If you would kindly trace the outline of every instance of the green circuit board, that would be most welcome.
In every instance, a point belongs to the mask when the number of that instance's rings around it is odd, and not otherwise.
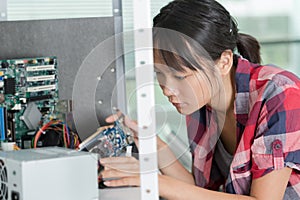
[[[38,58],[15,59],[7,60],[0,60],[0,141],[15,141],[20,146],[24,146],[24,141],[35,133],[38,128],[49,121],[56,118],[55,110],[58,100],[58,86],[57,61],[56,57],[42,57]]]

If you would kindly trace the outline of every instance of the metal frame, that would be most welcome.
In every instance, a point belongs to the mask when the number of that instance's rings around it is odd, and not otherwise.
[[[1,0],[0,3],[0,21],[6,21],[7,19],[7,0]]]
[[[134,12],[134,29],[135,55],[137,102],[137,107],[139,139],[139,150],[141,190],[141,200],[159,200],[158,185],[157,152],[156,138],[155,107],[154,91],[153,58],[152,29],[150,4],[150,0],[133,0]]]
[[[127,113],[126,100],[125,102],[126,97],[125,78],[125,70],[124,51],[123,36],[122,38],[123,32],[123,27],[122,6],[122,0],[112,0],[112,4],[113,11],[112,11],[114,18],[115,39],[115,55],[119,56],[120,57],[116,57],[116,80],[125,83],[123,84],[118,84],[117,91],[117,101],[118,109],[122,111],[123,113]]]

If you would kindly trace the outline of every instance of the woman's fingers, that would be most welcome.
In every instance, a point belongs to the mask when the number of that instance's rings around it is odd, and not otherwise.
[[[106,158],[102,158],[100,159],[100,163],[104,165],[108,164],[117,163],[121,164],[128,163],[133,163],[138,161],[133,157],[108,157]]]
[[[132,120],[127,116],[124,117],[124,122],[125,126],[126,126],[131,129],[134,133],[137,133],[138,131],[138,126],[136,121]]]
[[[124,115],[121,111],[117,111],[117,113],[116,113],[112,115],[111,115],[104,120],[108,123],[112,123],[116,121],[117,120],[122,119],[124,124],[130,131],[134,133],[134,136],[137,136],[138,129],[137,122],[132,120],[127,116]]]
[[[108,123],[112,123],[118,120],[122,123],[123,123],[124,126],[122,127],[123,131],[132,136],[136,145],[138,146],[138,125],[136,121],[132,120],[127,116],[124,115],[121,111],[117,110],[117,113],[114,114],[106,118],[105,121]]]
[[[125,177],[120,179],[105,181],[104,180],[104,185],[111,187],[126,186],[140,186],[140,180],[139,176],[128,176],[130,177]]]
[[[101,178],[104,182],[105,185],[110,186],[136,186],[140,185],[139,174],[139,162],[133,157],[110,157],[108,158],[101,158],[100,163],[104,166],[104,170],[101,173]]]
[[[130,173],[135,174],[139,173],[139,162],[133,157],[110,157],[108,158],[104,158],[100,160],[100,162],[104,167],[104,172],[110,169],[117,170],[124,173]]]
[[[97,133],[99,133],[109,128],[113,127],[113,125],[110,125],[106,126],[102,126],[97,129]]]
[[[118,112],[118,113],[111,115],[104,120],[108,123],[112,123],[120,118],[123,114],[119,111]]]
[[[122,169],[122,171],[111,168],[104,168],[106,169],[101,172],[101,174],[102,180],[106,180],[118,178],[122,178],[132,176],[137,176],[140,174],[136,173],[132,173],[128,171],[123,171]]]
[[[130,173],[135,174],[139,173],[139,164],[137,163],[126,163],[121,165],[118,163],[114,163],[116,164],[103,165],[105,166],[105,170],[108,169],[112,169],[120,171],[126,173]]]

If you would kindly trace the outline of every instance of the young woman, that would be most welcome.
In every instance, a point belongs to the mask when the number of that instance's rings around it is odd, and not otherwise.
[[[161,196],[167,199],[231,199],[259,199],[263,200],[300,199],[300,122],[300,106],[297,102],[300,98],[300,81],[294,74],[273,66],[260,64],[259,44],[254,38],[248,35],[239,33],[235,22],[226,9],[215,0],[175,0],[162,8],[160,12],[154,19],[154,27],[153,31],[154,41],[155,71],[163,93],[176,108],[178,112],[187,116],[188,135],[193,159],[193,169],[191,174],[177,161],[173,161],[174,156],[165,143],[158,139],[159,165],[162,175],[159,175],[159,191]],[[107,186],[140,185],[138,174],[131,173],[138,169],[137,160],[130,158],[106,158],[100,160],[106,169],[102,172],[103,178],[116,177],[121,179],[104,182]],[[126,124],[134,129],[134,123],[130,121]],[[111,116],[107,121],[113,121]]]

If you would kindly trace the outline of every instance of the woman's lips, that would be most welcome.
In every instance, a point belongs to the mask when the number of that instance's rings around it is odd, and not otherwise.
[[[170,102],[177,108],[181,108],[187,105],[186,103],[180,103]]]

